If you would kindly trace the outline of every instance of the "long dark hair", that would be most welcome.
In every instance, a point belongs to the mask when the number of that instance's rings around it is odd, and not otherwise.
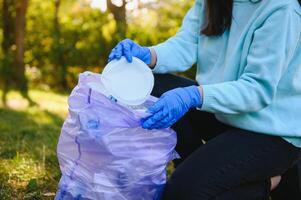
[[[215,36],[220,35],[230,28],[232,20],[233,2],[233,0],[206,0],[206,18],[204,26],[202,30],[202,33],[208,36]]]
[[[208,36],[217,36],[222,34],[231,27],[232,19],[233,4],[233,0],[205,0],[206,2],[206,18],[204,26],[202,29],[201,33]],[[250,0],[250,1],[255,3],[261,1],[259,0]],[[301,0],[297,0],[300,4],[301,6]]]

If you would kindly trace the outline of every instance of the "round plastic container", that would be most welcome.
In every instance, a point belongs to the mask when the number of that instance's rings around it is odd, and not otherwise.
[[[150,68],[143,62],[137,58],[133,57],[132,63],[130,63],[123,57],[119,60],[114,60],[109,63],[104,69],[101,78],[103,84],[108,93],[113,96],[116,100],[125,105],[134,106],[143,104],[149,97],[153,88],[154,84],[154,77],[152,72]]]

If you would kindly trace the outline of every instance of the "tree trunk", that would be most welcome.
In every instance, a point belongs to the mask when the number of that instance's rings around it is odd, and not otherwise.
[[[5,38],[2,43],[2,47],[4,54],[7,54],[13,45],[14,43],[14,28],[13,23],[14,25],[14,20],[12,10],[13,5],[14,7],[14,1],[12,0],[3,0],[3,9],[2,7],[3,13],[2,12],[3,22],[3,37]]]
[[[54,0],[55,5],[54,22],[53,27],[54,25],[54,48],[53,46],[54,54],[54,62],[56,66],[58,74],[59,79],[59,83],[61,87],[63,90],[68,88],[67,79],[67,66],[65,61],[64,54],[65,53],[64,48],[61,44],[60,42],[61,38],[61,30],[59,20],[59,11],[61,3],[61,0]]]
[[[16,3],[16,10],[15,37],[16,35],[15,42],[16,46],[15,61],[15,68],[14,73],[17,85],[17,87],[21,92],[22,95],[26,98],[28,98],[28,85],[27,80],[25,74],[24,53],[25,51],[24,41],[25,37],[26,17],[26,13],[28,5],[28,0],[17,0]]]
[[[117,38],[119,40],[124,39],[126,36],[127,27],[126,14],[126,0],[122,0],[123,4],[120,7],[113,4],[111,0],[107,0],[107,6],[109,10],[113,15],[116,22],[117,30],[116,28]]]
[[[13,12],[14,4],[15,4],[14,0],[3,0],[2,10],[3,30],[3,38],[4,38],[1,45],[3,51],[4,57],[2,61],[2,67],[0,73],[0,78],[2,86],[3,93],[2,96],[2,101],[5,106],[6,104],[6,96],[9,90],[9,86],[11,85],[10,77],[12,77],[12,70],[11,66],[13,66],[13,55],[15,32]]]

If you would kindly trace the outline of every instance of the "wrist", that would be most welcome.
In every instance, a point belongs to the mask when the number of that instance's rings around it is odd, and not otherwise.
[[[191,107],[197,108],[195,107],[201,108],[203,103],[203,91],[202,86],[192,86],[188,87],[190,92],[191,100]]]
[[[149,66],[152,70],[156,65],[157,61],[157,55],[154,49],[153,48],[149,48],[150,52],[151,62],[149,65]]]
[[[201,84],[198,88],[198,90],[200,94],[200,102],[201,100],[200,106],[197,107],[201,108],[202,107],[204,100],[204,94],[203,96],[204,92],[202,85]]]

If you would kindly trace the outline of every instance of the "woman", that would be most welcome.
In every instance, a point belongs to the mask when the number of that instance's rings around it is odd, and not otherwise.
[[[148,129],[158,129],[173,126],[178,135],[178,144],[176,148],[182,159],[176,163],[176,169],[166,186],[162,199],[167,200],[205,200],[209,199],[228,200],[268,199],[270,192],[275,180],[270,178],[283,174],[295,164],[300,157],[301,147],[301,102],[301,44],[300,40],[301,26],[301,9],[298,0],[196,0],[195,5],[188,12],[178,33],[167,41],[151,48],[142,47],[128,39],[121,42],[112,50],[109,60],[118,59],[124,55],[130,63],[133,56],[138,57],[154,70],[156,84],[152,95],[161,96],[156,104],[148,110],[152,114],[149,118],[142,120],[142,127]],[[197,62],[196,82],[165,73],[186,71],[190,67]]]

